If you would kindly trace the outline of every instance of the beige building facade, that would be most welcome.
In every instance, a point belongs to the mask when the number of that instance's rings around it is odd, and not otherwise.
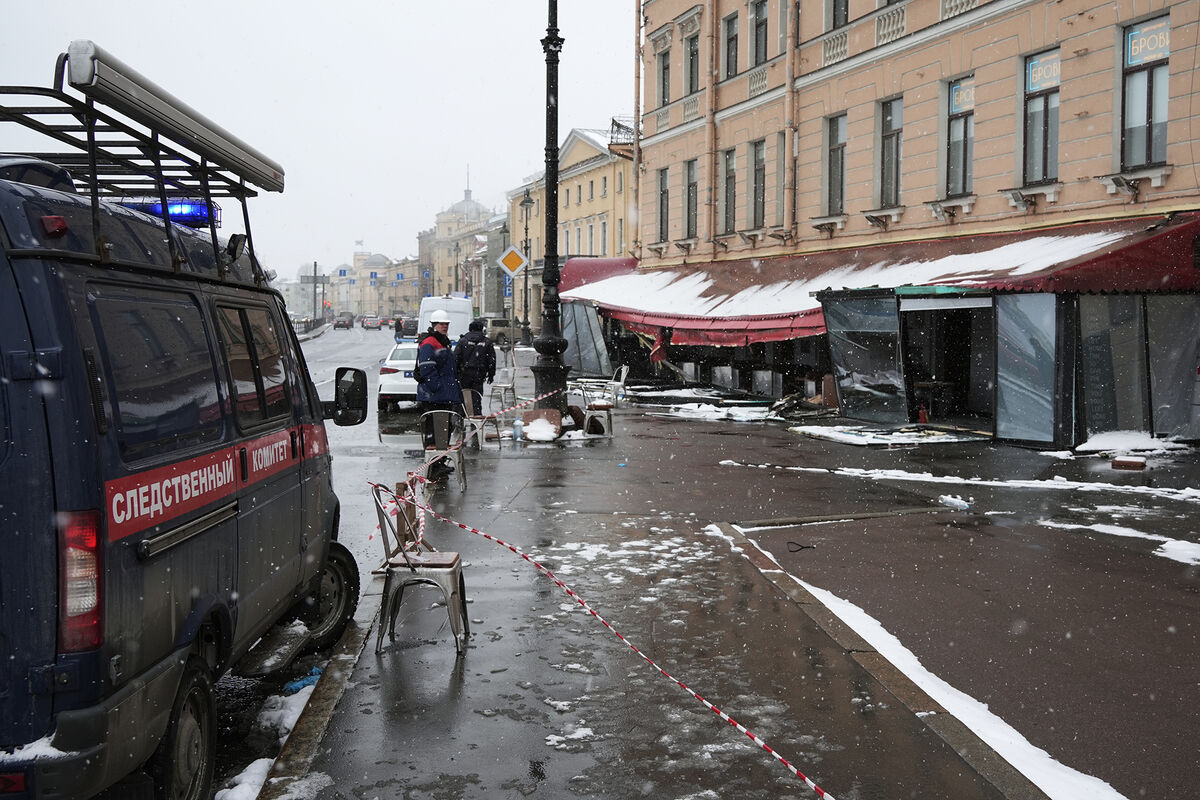
[[[824,2],[647,0],[641,69],[644,101],[638,171],[642,201],[636,248],[644,267],[855,247],[861,244],[1020,229],[1090,219],[1196,208],[1200,183],[1192,166],[1200,128],[1193,92],[1200,4],[1175,0],[1046,3],[1027,0],[920,0],[886,3],[873,0],[828,0]]]

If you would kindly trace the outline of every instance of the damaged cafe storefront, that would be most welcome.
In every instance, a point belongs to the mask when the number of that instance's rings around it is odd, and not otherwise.
[[[1200,215],[1190,213],[1093,222],[991,235],[976,235],[857,250],[852,279],[819,292],[842,415],[885,424],[925,422],[966,427],[1003,439],[1045,447],[1071,447],[1102,431],[1143,431],[1159,437],[1200,440]]]

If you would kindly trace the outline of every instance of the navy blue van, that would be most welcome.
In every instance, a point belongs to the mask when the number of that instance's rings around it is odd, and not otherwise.
[[[304,646],[320,649],[335,642],[354,613],[359,580],[354,558],[337,540],[339,505],[332,486],[324,419],[354,425],[366,418],[366,381],[362,370],[338,369],[334,401],[320,401],[284,307],[244,234],[218,238],[214,198],[232,198],[245,210],[251,187],[281,192],[284,171],[89,42],[75,42],[60,59],[55,88],[0,87],[0,119],[49,136],[70,153],[0,156],[0,798],[85,798],[129,780],[158,799],[205,800],[211,795],[215,725],[213,684],[270,631],[300,615],[308,624]],[[61,89],[64,72],[81,97]],[[200,218],[179,224],[185,205]]]

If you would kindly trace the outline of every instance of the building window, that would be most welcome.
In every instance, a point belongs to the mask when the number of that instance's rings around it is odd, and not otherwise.
[[[624,222],[623,218],[617,220],[617,246],[618,256],[625,251],[625,241]]]
[[[670,101],[670,52],[666,51],[658,55],[657,70],[658,74],[659,106],[666,106]]]
[[[724,19],[724,52],[725,64],[724,74],[727,79],[737,75],[738,51],[738,17],[734,15]]]
[[[828,143],[827,164],[828,185],[827,202],[827,213],[831,215],[842,214],[844,210],[845,178],[845,152],[847,137],[847,116],[843,114],[827,120],[827,139]]]
[[[1168,94],[1169,18],[1163,17],[1125,29],[1123,104],[1122,164],[1123,169],[1166,163],[1167,106]]]
[[[685,79],[686,83],[685,94],[692,94],[699,91],[700,81],[699,56],[699,36],[695,35],[685,40]]]
[[[831,14],[832,16],[831,23],[831,27],[835,29],[843,27],[848,24],[848,0],[832,0]]]
[[[588,248],[587,253],[590,257],[595,255],[595,238],[594,223],[589,222],[587,226],[587,238]]]
[[[753,5],[754,31],[752,58],[754,67],[767,61],[767,0],[756,0]]]
[[[607,176],[602,176],[601,183],[601,197],[607,197],[608,191],[608,181]]]
[[[685,162],[686,187],[685,232],[684,239],[691,239],[697,237],[698,189],[697,172],[697,161],[693,159]]]
[[[669,235],[669,172],[666,168],[658,170],[658,234],[657,241],[662,242],[668,241]]]
[[[736,231],[736,161],[734,148],[724,151],[723,158],[724,165],[723,220],[723,232],[730,235]]]
[[[764,227],[765,213],[765,169],[766,165],[764,140],[759,140],[751,143],[751,158],[753,170],[752,177],[752,211],[751,228],[758,229]]]
[[[577,227],[575,232],[576,234],[576,245],[575,250],[576,254],[583,255],[582,227]]]
[[[600,256],[608,256],[607,237],[608,236],[607,229],[607,220],[602,220],[600,224]]]
[[[576,190],[576,204],[578,205],[582,203],[582,185],[577,183]]]
[[[1058,141],[1060,62],[1058,50],[1029,57],[1025,65],[1025,114],[1023,183],[1027,185],[1054,181],[1058,176]]]
[[[594,180],[589,180],[589,201],[594,200]]]
[[[972,190],[974,83],[973,76],[950,83],[948,101],[948,121],[946,195],[952,197],[970,194]]]
[[[880,203],[880,208],[892,208],[900,205],[900,167],[902,156],[902,98],[897,98],[881,104]]]
[[[617,185],[616,192],[619,194],[623,193],[624,180],[623,177],[624,174],[623,171],[618,171],[616,178],[617,178]]]

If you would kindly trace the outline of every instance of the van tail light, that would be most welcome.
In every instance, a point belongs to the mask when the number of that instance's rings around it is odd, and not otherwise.
[[[380,367],[380,374],[389,374],[396,373],[401,371],[397,368],[385,366]]]
[[[76,652],[97,648],[102,638],[100,514],[96,511],[62,513],[60,517],[60,586],[59,653]]]

